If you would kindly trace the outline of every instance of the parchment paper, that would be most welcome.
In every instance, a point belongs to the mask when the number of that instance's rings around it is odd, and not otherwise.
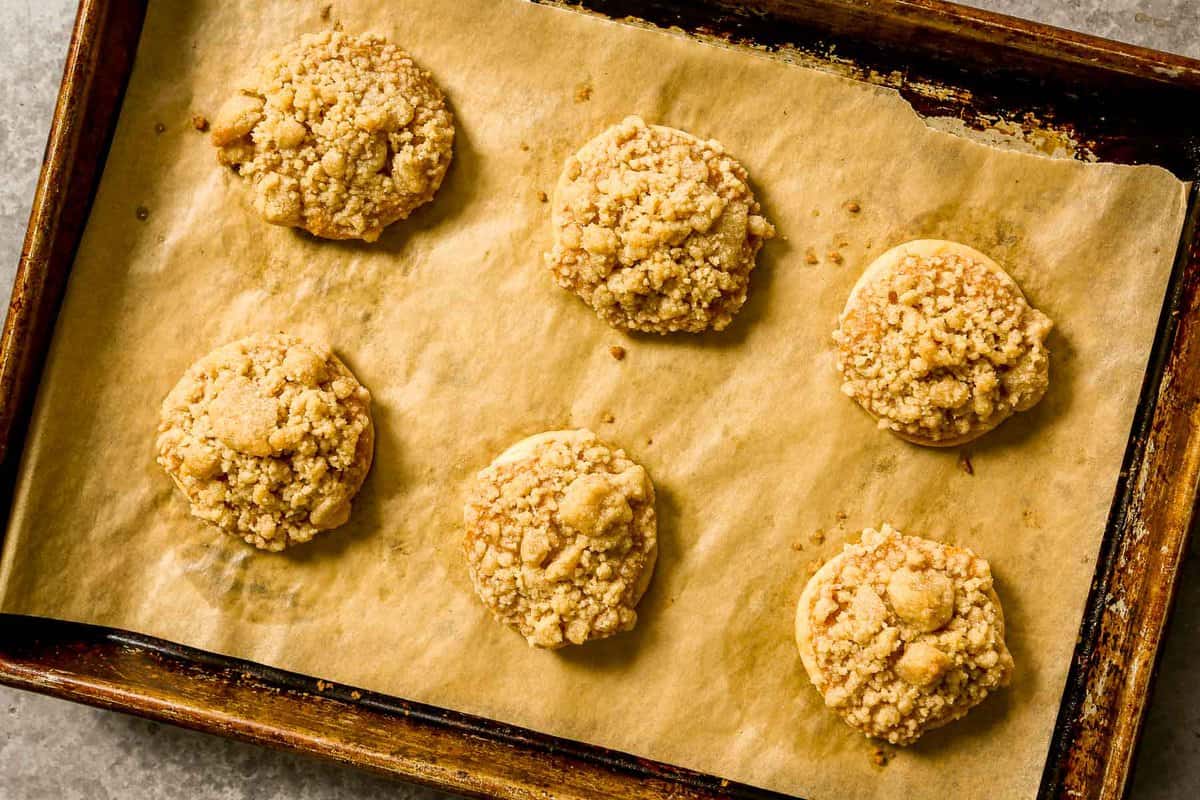
[[[1185,209],[1184,185],[1160,169],[1091,165],[1002,151],[930,130],[891,92],[749,54],[513,0],[340,1],[323,21],[319,3],[152,2],[115,142],[73,274],[37,405],[5,548],[2,610],[110,625],[602,745],[811,798],[1034,796]],[[259,221],[239,180],[218,166],[207,138],[190,127],[192,111],[214,112],[234,79],[264,52],[339,20],[350,31],[378,30],[410,50],[446,90],[459,120],[455,159],[437,201],[369,246],[321,241]],[[746,166],[781,237],[763,250],[748,304],[727,332],[703,336],[620,336],[550,280],[540,255],[549,243],[549,193],[565,156],[605,126],[631,113],[721,140]],[[159,401],[194,359],[229,339],[272,328],[331,341],[375,396],[376,460],[348,526],[283,556],[259,553],[187,516],[186,503],[153,461]],[[827,711],[805,677],[791,637],[794,604],[812,567],[864,526],[882,523],[974,548],[992,561],[1018,671],[1012,688],[878,768],[868,742]],[[849,289],[870,258],[912,237],[950,237],[984,250],[1010,269],[1035,304],[1054,319],[1051,389],[1044,401],[971,448],[973,476],[958,467],[958,453],[916,448],[882,432],[838,390],[829,335]],[[473,594],[460,552],[462,504],[467,478],[518,437],[563,426],[589,426],[645,464],[659,491],[661,557],[635,633],[558,653],[536,651],[490,619]],[[629,351],[620,363],[608,353],[618,343]]]

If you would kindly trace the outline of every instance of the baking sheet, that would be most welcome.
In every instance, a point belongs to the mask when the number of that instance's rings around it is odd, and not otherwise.
[[[894,93],[754,55],[513,0],[358,2],[299,4],[274,0],[247,8],[208,0],[152,3],[112,152],[74,270],[34,415],[0,569],[0,610],[110,625],[812,797],[1034,796],[1185,209],[1184,185],[1160,169],[1089,165],[997,150],[928,129]],[[333,23],[388,34],[436,75],[459,117],[455,161],[436,201],[371,245],[320,241],[257,221],[240,181],[218,166],[208,139],[191,128],[192,112],[213,113],[250,59]],[[594,133],[629,113],[719,139],[745,164],[780,237],[763,248],[748,304],[726,332],[696,337],[625,336],[609,329],[575,298],[553,286],[539,255],[549,245],[549,193],[563,159]],[[196,521],[153,460],[158,404],[186,367],[216,344],[271,328],[330,341],[375,395],[376,460],[348,526],[283,556],[258,553]],[[992,560],[1018,670],[1012,688],[879,767],[871,744],[827,712],[803,672],[791,636],[793,606],[811,569],[862,527],[882,522],[972,548]],[[972,476],[959,467],[959,453],[917,449],[883,433],[839,391],[828,337],[848,290],[868,261],[891,245],[913,237],[953,237],[995,256],[1052,319],[1052,386],[1044,401],[971,448]],[[491,620],[473,595],[460,551],[462,502],[470,475],[527,433],[587,425],[646,465],[658,488],[661,556],[634,633],[558,653],[535,651]]]

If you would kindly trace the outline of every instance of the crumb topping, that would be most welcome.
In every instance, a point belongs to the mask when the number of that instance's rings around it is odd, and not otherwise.
[[[599,440],[593,432],[580,430],[543,434],[520,442],[479,473],[465,508],[466,534],[464,545],[469,569],[477,593],[496,619],[519,631],[531,646],[551,649],[605,637],[634,628],[637,618],[635,607],[649,580],[657,548],[653,485],[643,468]]]
[[[220,163],[231,167],[254,187],[254,207],[269,223],[304,228],[318,236],[337,239],[356,238],[374,242],[385,228],[433,198],[451,161],[454,121],[439,87],[402,50],[378,36],[358,36],[329,32],[305,35],[260,65],[256,75],[222,106],[211,128]]]
[[[849,545],[812,579],[818,583],[810,605],[799,612],[807,617],[816,669],[808,672],[827,703],[851,725],[868,735],[900,745],[911,744],[925,731],[962,717],[993,690],[1008,684],[1014,664],[1004,641],[1003,614],[994,593],[989,564],[971,551],[900,533],[885,524],[881,530],[865,529],[860,543]]]
[[[1049,383],[1049,354],[1044,342],[1053,325],[1047,316],[1030,306],[1012,280],[987,264],[955,254],[928,257],[911,254],[862,288],[845,311],[834,337],[837,347],[837,365],[844,379],[842,390],[878,419],[880,427],[928,442],[961,440],[986,432],[1014,413],[1032,408],[1043,396]]]
[[[748,183],[747,172],[714,141],[703,141],[676,129],[648,125],[638,117],[630,117],[601,133],[567,161],[554,195],[553,214],[556,241],[547,259],[557,284],[578,294],[608,323],[618,328],[660,333],[725,329],[746,300],[751,270],[763,241],[774,236],[775,229],[763,216]]]
[[[316,533],[339,526],[348,520],[353,500],[371,463],[373,434],[369,411],[370,394],[329,350],[283,334],[252,336],[219,348],[192,365],[163,401],[157,444],[158,461],[189,499],[193,514],[262,549],[276,551],[311,539]]]

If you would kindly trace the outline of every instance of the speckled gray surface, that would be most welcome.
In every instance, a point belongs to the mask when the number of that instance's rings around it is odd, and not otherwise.
[[[138,800],[143,797],[158,800],[315,800],[391,798],[433,800],[446,796],[351,770],[0,687],[0,800]],[[0,292],[8,293],[18,256],[59,80],[75,5],[74,0],[0,0],[0,155]],[[1194,797],[1200,794],[1200,690],[1191,667],[1200,657],[1200,546],[1194,545],[1185,570],[1135,776],[1132,797],[1138,800]],[[1200,0],[973,0],[973,5],[1189,55],[1200,57]]]

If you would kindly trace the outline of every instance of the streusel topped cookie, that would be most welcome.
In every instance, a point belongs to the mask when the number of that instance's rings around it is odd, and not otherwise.
[[[968,550],[902,534],[885,524],[879,531],[866,529],[859,544],[849,544],[819,569],[803,590],[796,614],[796,639],[806,671],[827,704],[850,725],[864,733],[902,746],[912,743],[926,731],[964,716],[992,691],[1009,683],[1014,661],[1005,645],[1003,612],[994,590],[989,563]]]
[[[947,241],[921,240],[903,244],[884,253],[866,270],[851,293],[834,334],[843,392],[857,401],[883,427],[914,443],[935,446],[954,446],[982,436],[1016,412],[1032,408],[1043,396],[1049,383],[1049,353],[1044,343],[1053,325],[1048,317],[1030,305],[1013,279],[991,259],[970,247]]]
[[[407,54],[381,37],[326,32],[306,36],[267,59],[222,107],[211,127],[220,162],[230,167],[254,187],[254,207],[269,223],[303,228],[322,238],[377,240],[383,229],[433,198],[450,164],[454,134],[454,121],[439,86]]]
[[[349,518],[352,500],[369,470],[373,453],[373,429],[370,413],[370,394],[331,351],[283,334],[252,336],[218,348],[192,365],[163,401],[157,443],[158,461],[188,498],[193,514],[260,548],[275,551],[309,540],[318,532],[341,526]]]
[[[567,160],[553,198],[554,246],[547,259],[557,284],[578,294],[603,319],[616,328],[661,333],[725,328],[744,304],[756,255],[764,240],[773,237],[775,230],[764,217],[748,183],[747,173],[715,140],[704,141],[676,129],[648,125],[638,117],[630,117],[597,136]]]
[[[477,476],[465,509],[466,534],[464,545],[470,574],[478,595],[496,619],[520,632],[531,646],[552,649],[610,636],[633,628],[637,619],[635,608],[650,581],[657,553],[657,534],[653,487],[646,471],[618,449],[612,449],[587,430],[553,431],[524,439],[505,451]]]

